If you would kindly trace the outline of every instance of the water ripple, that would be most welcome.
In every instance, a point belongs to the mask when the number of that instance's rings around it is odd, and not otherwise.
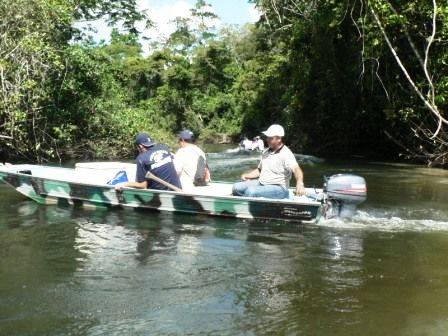
[[[377,231],[406,232],[406,231],[415,232],[448,231],[448,221],[439,219],[419,219],[412,215],[408,218],[398,216],[393,212],[358,211],[355,217],[349,220],[337,219],[322,220],[319,222],[319,226],[338,228]],[[433,216],[437,218],[443,217],[443,213],[441,212],[434,211]],[[416,211],[410,211],[414,214]]]

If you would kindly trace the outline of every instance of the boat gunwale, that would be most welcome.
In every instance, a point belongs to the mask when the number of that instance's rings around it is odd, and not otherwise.
[[[186,209],[179,209],[168,207],[141,207],[148,210],[175,212],[180,213],[243,219],[252,221],[253,220],[277,220],[281,221],[308,224],[316,223],[320,220],[324,204],[323,201],[310,200],[305,202],[302,202],[289,199],[275,199],[244,197],[229,195],[220,195],[216,196],[212,195],[172,191],[170,190],[141,189],[126,187],[121,190],[128,193],[146,194],[146,193],[172,197],[173,196],[204,199],[205,202],[212,201],[238,203],[247,205],[256,204],[285,207],[309,207],[317,211],[316,215],[307,219],[302,219],[283,217],[256,216],[246,215],[243,213],[227,214],[224,212],[202,212]],[[0,178],[1,181],[17,190],[16,186],[6,181],[5,177],[9,175],[19,177],[25,177],[31,179],[58,184],[70,184],[79,185],[86,188],[99,188],[106,192],[113,190],[115,188],[113,185],[72,181],[55,178],[44,177],[10,170],[4,170],[0,165],[0,177],[3,173],[5,176]],[[38,198],[50,199],[54,200],[61,199],[71,200],[70,205],[74,201],[78,201],[85,202],[94,206],[101,206],[133,209],[140,208],[137,206],[113,202],[104,202],[83,197],[75,196],[66,197],[49,192],[37,192]],[[22,194],[28,198],[40,204],[50,205],[54,203],[42,203],[37,199],[18,190]],[[74,170],[73,168],[55,167],[50,168]],[[212,182],[220,184],[230,184],[233,182],[227,182]],[[27,165],[25,166],[43,167],[47,166]],[[311,189],[320,190],[316,188],[308,188]]]
[[[312,200],[300,201],[288,199],[273,199],[258,197],[249,197],[229,195],[210,195],[198,193],[193,193],[185,191],[177,192],[179,191],[151,189],[152,188],[145,189],[141,189],[129,187],[125,187],[121,190],[131,191],[135,191],[139,193],[148,193],[176,195],[180,196],[195,197],[203,197],[209,199],[218,199],[239,200],[257,203],[273,203],[289,205],[296,205],[323,206],[321,201]],[[97,187],[108,189],[115,189],[113,185],[94,183],[89,183],[78,181],[70,181],[61,179],[45,177],[29,174],[17,172],[2,170],[0,167],[0,173],[3,172],[7,174],[30,177],[34,179],[44,180],[58,182],[74,184]],[[27,165],[26,166],[32,166],[46,168],[51,168],[67,170],[76,170],[73,168],[59,167],[32,165]],[[230,184],[234,182],[221,181],[211,182],[211,183],[224,184]],[[318,188],[304,188],[307,189],[322,190]],[[49,195],[49,193],[40,193],[43,195]],[[121,193],[117,189],[116,193]],[[70,198],[76,198],[75,196]]]

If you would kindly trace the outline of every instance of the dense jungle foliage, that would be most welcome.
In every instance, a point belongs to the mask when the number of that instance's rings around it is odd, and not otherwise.
[[[146,130],[157,140],[174,144],[176,132],[185,127],[191,128],[205,142],[226,136],[237,142],[243,135],[254,136],[274,122],[283,124],[287,131],[286,142],[297,152],[322,156],[340,156],[401,157],[431,165],[446,166],[448,162],[447,108],[448,104],[448,4],[442,1],[334,0],[252,0],[262,14],[258,22],[240,27],[226,27],[218,31],[206,23],[215,16],[203,0],[198,0],[189,18],[176,18],[176,31],[164,42],[149,41],[151,53],[144,55],[137,23],[144,21],[147,27],[152,25],[143,12],[139,12],[136,0],[2,0],[0,7],[0,160],[52,161],[72,157],[85,159],[127,157],[133,154],[132,140],[136,132]],[[109,43],[96,43],[86,31],[76,28],[75,23],[100,18],[115,26]]]

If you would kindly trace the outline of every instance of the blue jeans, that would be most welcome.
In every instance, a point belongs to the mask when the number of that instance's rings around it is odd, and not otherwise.
[[[280,185],[262,185],[257,178],[257,180],[250,180],[234,183],[232,189],[232,194],[237,196],[254,197],[262,197],[275,199],[279,199],[288,198],[289,194],[288,189]]]

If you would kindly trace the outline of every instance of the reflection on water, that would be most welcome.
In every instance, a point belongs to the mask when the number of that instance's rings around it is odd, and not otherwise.
[[[0,335],[171,335],[200,334],[237,335],[445,335],[448,327],[446,298],[448,294],[448,227],[445,194],[447,173],[440,170],[428,170],[406,165],[322,163],[303,166],[308,181],[317,185],[323,176],[345,171],[366,176],[369,188],[369,198],[353,220],[324,220],[319,225],[305,226],[275,222],[249,222],[242,220],[126,210],[62,208],[40,206],[17,195],[0,184]],[[240,161],[216,155],[210,159],[215,179],[234,180],[242,170],[251,168],[258,162],[256,157]]]

